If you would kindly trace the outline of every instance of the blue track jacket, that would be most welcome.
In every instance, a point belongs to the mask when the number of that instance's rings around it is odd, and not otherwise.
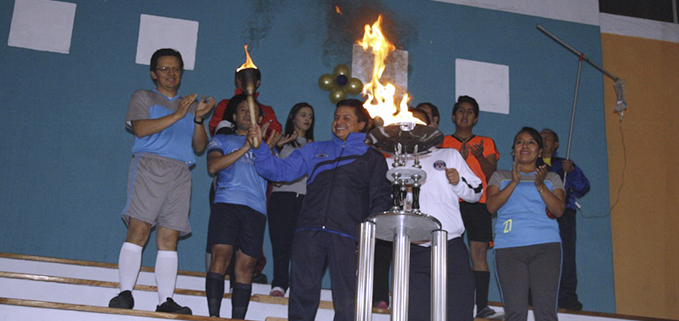
[[[566,192],[566,208],[577,210],[575,203],[577,198],[581,198],[590,191],[590,184],[581,168],[580,168],[573,163],[574,168],[572,172],[567,174],[567,179],[564,183],[564,187]],[[564,175],[563,164],[564,158],[556,157],[552,157],[551,166],[548,166],[548,171],[557,173],[563,181]]]
[[[266,144],[261,144],[259,148],[254,150],[256,168],[259,174],[269,180],[277,182],[290,182],[307,175],[307,193],[297,223],[297,230],[310,229],[319,229],[349,237],[356,238],[359,224],[370,215],[388,210],[391,203],[391,192],[390,183],[386,177],[387,167],[384,156],[377,150],[364,143],[366,135],[362,133],[350,133],[345,142],[336,137],[329,141],[312,142],[293,152],[285,159],[279,159],[271,154]]]

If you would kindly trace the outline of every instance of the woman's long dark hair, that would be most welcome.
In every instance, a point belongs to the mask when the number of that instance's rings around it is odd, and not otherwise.
[[[286,121],[285,128],[284,136],[290,135],[295,132],[294,120],[301,109],[305,107],[309,107],[315,114],[313,107],[309,104],[305,102],[301,102],[294,105],[290,111]],[[308,141],[312,141],[314,137],[314,131],[315,119],[313,119],[311,124],[308,130],[306,130],[305,137]],[[300,147],[296,140],[292,140],[294,141],[289,142],[292,146],[296,148]]]

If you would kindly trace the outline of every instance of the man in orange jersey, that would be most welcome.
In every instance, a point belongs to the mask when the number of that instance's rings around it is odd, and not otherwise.
[[[441,147],[454,148],[460,152],[475,175],[482,179],[483,187],[483,194],[478,203],[469,203],[461,200],[460,209],[466,230],[476,285],[476,303],[477,311],[476,318],[501,319],[503,314],[495,311],[488,306],[488,291],[490,279],[490,274],[487,261],[487,251],[489,243],[492,242],[492,218],[485,205],[487,183],[489,178],[496,169],[499,154],[493,140],[488,137],[478,136],[472,133],[473,126],[477,123],[479,114],[479,105],[474,98],[467,96],[460,96],[453,108],[452,120],[455,125],[455,133],[445,137]]]

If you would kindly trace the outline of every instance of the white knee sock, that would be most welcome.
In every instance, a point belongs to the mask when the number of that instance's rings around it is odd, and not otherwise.
[[[165,302],[167,298],[172,298],[175,289],[178,267],[178,256],[176,251],[161,251],[159,250],[157,254],[155,269],[155,276],[158,290],[159,304]]]
[[[121,292],[127,290],[132,291],[137,280],[141,265],[143,247],[128,242],[124,242],[121,249],[119,257],[119,270],[120,288]]]

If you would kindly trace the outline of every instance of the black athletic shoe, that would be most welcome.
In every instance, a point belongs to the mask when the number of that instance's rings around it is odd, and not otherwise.
[[[108,306],[111,308],[132,309],[134,306],[134,300],[131,291],[127,290],[121,292],[115,297],[111,299]]]
[[[580,311],[584,308],[583,307],[582,303],[577,300],[579,299],[568,299],[559,302],[558,305],[559,308],[574,311]]]
[[[478,312],[475,318],[488,319],[495,319],[499,320],[504,319],[504,313],[500,312],[498,312],[494,310],[488,306],[485,307],[485,308]]]
[[[255,271],[252,278],[252,283],[263,284],[267,284],[268,282],[267,276],[266,275],[261,273],[262,272]]]
[[[192,315],[192,310],[188,307],[183,307],[177,304],[173,299],[168,297],[166,302],[162,304],[157,306],[156,311],[157,312],[163,312],[179,314]]]

